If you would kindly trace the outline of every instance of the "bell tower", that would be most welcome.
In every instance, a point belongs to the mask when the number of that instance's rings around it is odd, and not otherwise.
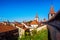
[[[51,6],[50,11],[48,15],[48,19],[51,19],[54,15],[55,17],[55,14],[53,6]]]
[[[35,19],[38,23],[38,13],[36,13],[36,15]]]

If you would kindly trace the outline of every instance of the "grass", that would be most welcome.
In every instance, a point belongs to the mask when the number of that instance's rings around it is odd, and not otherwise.
[[[23,37],[18,39],[21,40],[48,40],[48,30],[44,29],[40,30],[42,31],[36,32],[36,30],[32,31],[32,34],[34,35],[30,36],[29,35],[27,36],[21,36]]]

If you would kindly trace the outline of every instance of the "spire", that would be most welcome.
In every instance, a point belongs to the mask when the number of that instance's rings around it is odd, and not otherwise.
[[[53,6],[51,6],[50,10],[50,14],[55,14]]]
[[[34,18],[38,18],[38,13],[36,13],[36,17]]]
[[[34,20],[38,21],[38,13],[36,13],[36,16]]]

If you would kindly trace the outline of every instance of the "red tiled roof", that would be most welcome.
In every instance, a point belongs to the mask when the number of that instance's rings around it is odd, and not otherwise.
[[[15,25],[18,26],[22,28],[24,26],[22,24],[18,22],[14,22]]]
[[[25,26],[20,23],[16,22],[18,23],[15,23],[15,25],[25,30],[27,29]]]
[[[17,28],[14,27],[10,25],[5,25],[1,23],[0,24],[0,33],[3,32],[5,32],[17,29]]]
[[[35,25],[33,24],[38,25],[38,22],[35,20],[31,22],[31,25]]]

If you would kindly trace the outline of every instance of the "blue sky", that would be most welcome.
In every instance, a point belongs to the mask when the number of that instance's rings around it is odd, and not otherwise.
[[[44,18],[48,19],[48,14],[50,10],[51,5],[53,5],[55,13],[56,12],[60,9],[60,0],[0,0],[0,21],[4,21],[2,20],[6,21],[4,20],[15,21],[13,20],[18,21],[20,22],[24,20],[25,21],[34,20],[34,19],[36,15],[36,13],[38,13],[39,19],[39,20],[43,20]]]

